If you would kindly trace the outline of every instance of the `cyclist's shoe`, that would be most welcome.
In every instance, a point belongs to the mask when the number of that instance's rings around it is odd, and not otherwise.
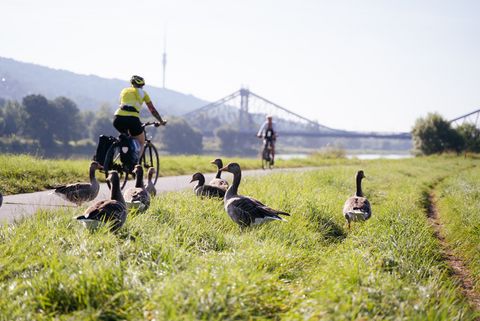
[[[274,165],[274,159],[271,159],[270,162],[271,165]]]

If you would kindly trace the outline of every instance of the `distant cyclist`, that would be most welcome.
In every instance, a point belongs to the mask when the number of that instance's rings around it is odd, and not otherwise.
[[[131,77],[130,82],[132,86],[123,89],[120,94],[120,107],[116,110],[113,125],[120,133],[127,133],[138,141],[140,147],[140,151],[139,155],[142,155],[145,141],[145,137],[140,118],[140,111],[144,102],[153,116],[158,120],[161,125],[165,125],[168,121],[164,121],[154,106],[147,92],[142,89],[145,84],[144,78],[135,75]]]
[[[274,164],[275,150],[275,143],[277,134],[276,133],[273,127],[274,124],[272,120],[272,116],[267,114],[266,119],[266,120],[262,125],[259,130],[257,134],[257,137],[265,139],[264,140],[264,144],[270,144],[270,145],[272,149],[272,158],[271,162],[272,166]]]

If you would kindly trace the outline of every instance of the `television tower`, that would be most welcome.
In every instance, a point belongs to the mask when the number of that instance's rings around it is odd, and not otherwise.
[[[165,85],[166,67],[167,61],[166,56],[167,58],[166,49],[166,33],[165,31],[164,38],[164,50],[162,58],[163,72],[163,77],[162,75],[163,83],[163,89],[165,89]]]

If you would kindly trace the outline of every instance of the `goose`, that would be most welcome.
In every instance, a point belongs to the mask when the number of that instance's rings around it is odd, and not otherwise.
[[[146,189],[150,196],[152,197],[156,196],[157,191],[156,190],[155,186],[153,183],[152,179],[155,174],[156,174],[156,170],[154,167],[150,167],[147,173],[147,184]]]
[[[221,159],[218,158],[214,160],[209,163],[214,164],[217,166],[217,170],[216,177],[211,180],[209,184],[209,185],[218,187],[226,191],[228,188],[229,184],[227,180],[221,178],[221,175],[222,171],[220,170],[223,166],[223,163]]]
[[[191,180],[190,183],[195,182],[193,181],[198,181],[198,184],[194,187],[194,191],[197,196],[217,197],[222,198],[223,198],[225,194],[225,190],[222,189],[218,187],[209,185],[205,185],[205,178],[203,174],[198,172],[193,175]]]
[[[367,177],[364,174],[363,170],[359,170],[356,175],[356,191],[355,195],[348,198],[345,203],[343,209],[343,213],[347,222],[349,230],[351,221],[363,221],[368,220],[371,216],[371,207],[369,202],[367,198],[363,194],[361,183],[362,179]]]
[[[237,193],[239,185],[241,181],[241,169],[238,163],[231,163],[220,169],[223,171],[227,171],[233,174],[234,177],[232,185],[228,189],[224,198],[224,206],[227,213],[233,221],[242,227],[259,224],[274,220],[287,221],[278,215],[285,215],[290,216],[290,214],[282,211],[275,210],[263,204],[259,201],[251,197],[239,195]]]
[[[105,222],[112,222],[111,231],[115,231],[122,227],[125,222],[127,215],[127,210],[125,202],[121,192],[119,176],[117,171],[110,171],[107,179],[111,184],[111,195],[110,199],[99,201],[87,208],[84,213],[76,218],[84,224],[84,226],[90,229],[94,229]]]
[[[93,161],[90,165],[89,173],[90,177],[90,183],[76,183],[60,186],[54,190],[54,194],[55,194],[66,200],[76,204],[78,206],[85,202],[91,201],[97,197],[99,190],[99,184],[95,176],[95,170],[104,168],[97,162]]]
[[[126,190],[124,194],[124,198],[128,208],[137,208],[141,212],[146,211],[150,205],[150,198],[149,194],[145,188],[143,180],[143,167],[140,165],[136,165],[133,171],[136,177],[136,182],[135,187],[130,188]]]

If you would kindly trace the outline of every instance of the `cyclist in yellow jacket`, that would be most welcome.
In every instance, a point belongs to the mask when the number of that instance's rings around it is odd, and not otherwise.
[[[144,78],[135,75],[130,78],[131,87],[125,88],[121,91],[120,98],[120,107],[116,110],[113,125],[120,133],[127,133],[138,141],[140,148],[140,155],[142,155],[145,141],[145,137],[140,118],[140,111],[144,102],[153,116],[159,121],[161,125],[165,125],[166,123],[155,108],[147,92],[142,89],[145,84]]]

